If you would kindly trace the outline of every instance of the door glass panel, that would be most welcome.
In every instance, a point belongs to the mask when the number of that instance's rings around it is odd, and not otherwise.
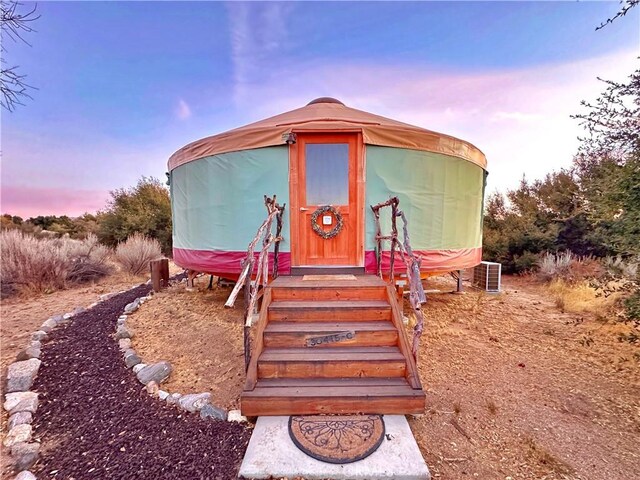
[[[349,198],[348,192],[349,182],[349,143],[334,143],[330,144],[305,144],[306,172],[306,205],[347,205]]]

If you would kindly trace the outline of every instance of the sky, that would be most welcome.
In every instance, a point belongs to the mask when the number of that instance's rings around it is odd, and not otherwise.
[[[3,40],[6,64],[19,65],[33,87],[32,98],[12,113],[1,111],[1,212],[26,217],[49,214],[74,216],[103,209],[113,189],[133,186],[142,175],[164,179],[169,155],[189,142],[305,105],[318,96],[334,96],[349,106],[462,138],[479,147],[488,158],[488,193],[516,187],[523,176],[531,180],[570,165],[583,130],[570,115],[581,111],[580,100],[595,100],[605,87],[596,77],[622,81],[640,64],[640,6],[598,32],[594,28],[618,11],[618,2],[251,2],[44,2],[38,2],[36,32],[25,35],[30,45]]]

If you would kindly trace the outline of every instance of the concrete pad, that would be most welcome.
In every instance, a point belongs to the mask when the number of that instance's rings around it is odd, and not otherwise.
[[[367,458],[353,463],[339,465],[322,462],[307,455],[296,447],[288,434],[288,416],[259,417],[251,438],[240,469],[239,475],[248,479],[289,478],[302,477],[307,480],[337,479],[364,480],[392,479],[403,480],[430,480],[430,474],[405,417],[401,415],[385,415],[383,419],[385,424],[385,438],[379,448]]]

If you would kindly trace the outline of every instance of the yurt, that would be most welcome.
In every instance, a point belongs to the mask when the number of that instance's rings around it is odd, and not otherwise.
[[[396,196],[406,216],[413,251],[421,260],[421,273],[428,274],[460,270],[477,265],[481,260],[483,198],[487,165],[484,154],[472,144],[457,138],[352,108],[333,98],[323,97],[312,101],[306,106],[188,144],[172,155],[168,161],[173,217],[173,259],[182,268],[232,279],[238,278],[246,249],[266,215],[263,195],[276,195],[279,204],[286,204],[279,257],[279,274],[286,275],[315,270],[375,273],[377,265],[375,221],[371,206]],[[381,255],[383,273],[389,270],[389,246]],[[382,230],[391,228],[390,218],[381,216]]]

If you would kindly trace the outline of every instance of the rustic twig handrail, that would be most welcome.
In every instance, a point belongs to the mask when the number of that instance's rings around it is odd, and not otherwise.
[[[249,366],[251,350],[250,332],[251,320],[258,296],[259,286],[266,287],[268,280],[268,253],[271,246],[275,244],[272,278],[276,278],[278,274],[278,262],[279,244],[282,239],[281,235],[282,227],[282,217],[286,204],[280,206],[276,201],[276,194],[271,198],[265,195],[264,200],[268,215],[259,228],[256,235],[249,245],[247,251],[247,255],[243,261],[240,275],[230,295],[225,304],[227,308],[233,307],[240,290],[244,288],[244,304],[245,308],[244,323],[244,345],[245,369]],[[251,286],[251,279],[256,261],[254,250],[262,237],[262,247],[257,258],[257,269],[254,287]],[[276,236],[271,232],[274,219],[276,220]]]
[[[396,196],[388,200],[370,207],[373,211],[376,225],[376,238],[377,250],[376,254],[377,266],[377,273],[382,279],[382,253],[383,241],[387,240],[391,241],[390,254],[390,283],[395,284],[394,264],[396,248],[405,265],[408,277],[410,290],[409,295],[410,304],[416,317],[412,345],[413,356],[417,360],[420,338],[423,331],[424,318],[421,307],[426,301],[426,296],[422,284],[420,274],[420,260],[414,253],[411,247],[408,229],[408,223],[404,212],[398,208],[399,200]],[[391,235],[382,235],[380,223],[380,209],[391,206]],[[403,243],[398,239],[397,222],[398,217],[403,221]]]

